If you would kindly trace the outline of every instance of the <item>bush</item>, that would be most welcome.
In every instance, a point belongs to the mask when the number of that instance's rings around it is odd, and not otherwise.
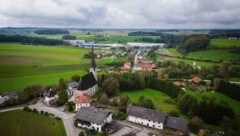
[[[176,117],[179,117],[179,112],[177,110],[173,110],[168,113],[170,116]]]
[[[47,112],[44,113],[45,116],[49,116],[49,113]]]
[[[25,107],[24,106],[23,111],[29,111],[29,107]]]
[[[81,131],[79,134],[79,136],[85,136],[84,132]]]
[[[56,120],[61,120],[61,118],[59,117],[55,117]]]
[[[127,116],[124,112],[118,111],[120,112],[118,112],[114,114],[113,113],[113,118],[116,119],[121,120],[125,120]]]
[[[34,108],[33,111],[33,113],[39,113],[37,109]]]
[[[43,115],[44,113],[45,112],[41,110],[40,113],[41,114]]]

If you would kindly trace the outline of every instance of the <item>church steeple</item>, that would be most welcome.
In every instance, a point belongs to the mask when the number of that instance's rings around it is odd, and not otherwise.
[[[95,70],[96,67],[95,58],[93,47],[93,43],[92,45],[92,49],[91,58],[91,67],[89,68],[93,68]]]

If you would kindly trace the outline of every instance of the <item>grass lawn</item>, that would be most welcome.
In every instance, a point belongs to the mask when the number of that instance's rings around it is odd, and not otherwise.
[[[228,53],[226,50],[216,49],[209,49],[211,50],[207,50],[194,52],[189,53],[186,57],[188,58],[192,58],[204,60],[211,60],[216,61],[223,60],[227,60],[240,61],[240,55]]]
[[[23,45],[19,43],[0,43],[0,92],[13,91],[18,91],[22,89],[28,85],[35,84],[46,85],[57,84],[59,79],[60,78],[69,79],[73,75],[78,75],[82,76],[86,71],[89,67],[90,63],[90,59],[86,59],[82,56],[90,51],[89,49],[78,48],[58,46],[35,46]],[[113,59],[96,59],[97,66],[104,65]]]
[[[169,48],[168,50],[173,56],[177,56],[182,57],[182,54],[177,51],[176,48]]]
[[[193,96],[199,100],[200,100],[202,96],[207,96],[211,98],[214,98],[217,102],[224,101],[228,103],[230,107],[232,107],[236,114],[240,117],[240,102],[225,95],[220,93],[215,92],[211,93],[213,92],[208,92],[200,93],[194,92],[190,90],[187,90],[189,91],[185,91],[189,94]]]
[[[138,38],[145,37],[156,39],[160,37],[158,36],[130,36],[124,35],[122,36],[108,37],[106,41],[100,41],[99,43],[114,44],[114,43],[129,42],[136,42],[134,40]]]
[[[65,128],[64,127],[63,122],[55,119],[38,114],[34,113],[30,113],[20,110],[16,110],[12,111],[0,113],[0,135],[3,136],[66,136]]]
[[[240,78],[230,78],[229,81],[238,82],[240,82]]]
[[[148,98],[152,100],[155,105],[156,109],[161,110],[165,112],[168,112],[172,110],[178,110],[178,109],[174,100],[173,100],[165,94],[161,92],[155,90],[149,89],[145,89],[143,90],[135,91],[123,92],[119,95],[124,96],[128,96],[131,101],[135,103],[138,103],[139,98],[142,96],[145,96],[143,97]],[[172,101],[169,103],[165,101],[167,101]]]
[[[240,47],[240,40],[238,39],[239,40],[235,40],[221,39],[212,39],[210,43],[210,47],[226,48],[228,48],[234,46]]]

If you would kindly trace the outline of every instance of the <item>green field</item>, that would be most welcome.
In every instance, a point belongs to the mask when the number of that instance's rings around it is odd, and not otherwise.
[[[210,47],[217,48],[215,47],[220,48],[225,48],[234,47],[232,46],[240,47],[240,40],[238,39],[239,40],[235,40],[221,39],[212,39],[210,43]]]
[[[226,50],[216,49],[209,49],[211,50],[206,50],[194,52],[191,52],[185,57],[190,58],[205,60],[211,60],[216,61],[223,60],[227,60],[240,61],[240,55],[228,53]]]
[[[224,101],[228,103],[230,107],[234,108],[233,109],[240,118],[240,102],[229,97],[223,94],[215,92],[208,92],[200,93],[194,92],[190,90],[187,90],[189,91],[185,91],[189,94],[193,96],[199,100],[200,100],[202,96],[207,96],[211,98],[214,98],[217,102]]]
[[[12,111],[0,113],[0,136],[66,136],[66,134],[64,126],[62,121],[58,120],[38,114],[34,113],[31,113],[19,110],[14,110],[16,111]]]
[[[57,84],[59,80],[59,78],[63,78],[68,79],[73,75],[83,75],[89,67],[90,59],[83,58],[84,54],[89,52],[91,50],[87,49],[58,46],[53,47],[49,46],[34,46],[24,45],[17,43],[0,43],[0,92],[14,91],[18,91],[29,85],[37,83],[46,86],[46,85]],[[106,65],[104,64],[113,60],[111,59],[96,59],[97,66]]]
[[[145,90],[134,91],[130,91],[121,93],[120,95],[123,96],[128,96],[132,102],[137,103],[138,103],[139,98],[142,96],[144,96],[144,97],[152,100],[156,108],[156,109],[161,110],[165,112],[168,112],[172,110],[178,110],[176,104],[174,100],[173,100],[165,94],[161,92],[155,90],[149,89],[143,89]],[[172,102],[173,103],[169,103],[165,101],[169,101],[168,100]]]

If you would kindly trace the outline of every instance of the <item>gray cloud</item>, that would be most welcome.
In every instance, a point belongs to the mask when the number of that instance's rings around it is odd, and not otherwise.
[[[0,27],[6,27],[10,26],[17,27],[75,27],[84,28],[88,27],[97,28],[240,28],[240,0],[163,0],[8,0],[10,1],[0,0]]]

